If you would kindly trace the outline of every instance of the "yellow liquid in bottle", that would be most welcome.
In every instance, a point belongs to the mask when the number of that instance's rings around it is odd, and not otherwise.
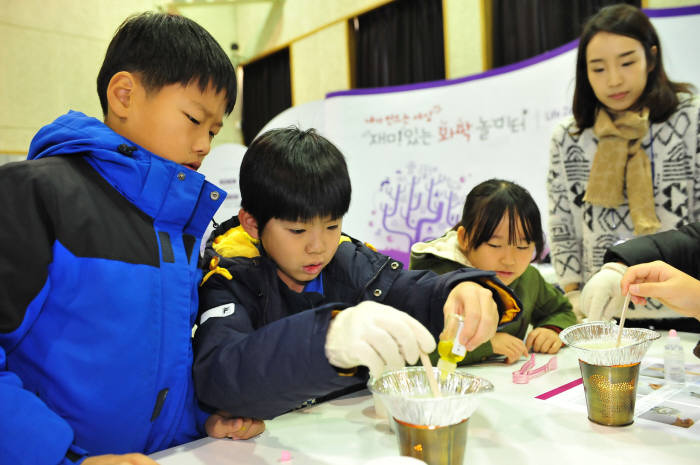
[[[452,351],[454,342],[451,340],[444,340],[438,342],[438,351],[440,358],[445,360],[451,363],[458,363],[464,359],[464,355],[461,356],[453,353]]]
[[[450,374],[455,371],[458,362],[464,359],[464,355],[458,355],[452,352],[454,344],[453,340],[443,340],[438,342],[438,352],[440,356],[440,360],[438,361],[437,366],[440,370],[440,380],[444,382]]]
[[[445,381],[450,373],[454,372],[458,362],[462,361],[466,354],[466,348],[460,344],[458,338],[463,326],[463,319],[460,315],[450,314],[439,339],[437,349],[440,356],[437,366],[440,371],[440,375],[441,381]],[[458,344],[455,346],[455,341]]]

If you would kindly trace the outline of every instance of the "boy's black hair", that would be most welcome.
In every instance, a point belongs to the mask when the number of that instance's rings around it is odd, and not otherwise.
[[[121,25],[109,45],[101,68],[97,78],[97,89],[103,113],[106,117],[108,111],[107,88],[112,77],[121,70],[138,74],[147,92],[157,91],[166,85],[179,84],[185,86],[196,81],[202,93],[210,83],[219,92],[223,90],[227,98],[225,112],[227,116],[232,110],[236,101],[237,85],[235,70],[230,60],[221,47],[205,29],[190,19],[177,15],[162,13],[147,12],[127,18]]]
[[[680,92],[691,93],[692,86],[685,83],[678,83],[668,80],[663,64],[661,45],[656,31],[647,16],[639,9],[629,4],[617,4],[602,8],[585,23],[579,42],[576,67],[575,87],[572,110],[579,132],[593,126],[597,109],[600,105],[588,79],[586,53],[588,44],[597,33],[604,32],[626,36],[639,41],[644,49],[647,65],[649,69],[646,86],[638,100],[631,109],[637,110],[648,106],[650,122],[666,121],[675,110],[680,100],[676,94]],[[655,56],[652,52],[654,45],[657,49]]]
[[[257,137],[249,147],[241,163],[239,179],[241,195],[241,207],[253,216],[257,222],[259,235],[267,223],[272,218],[290,221],[306,221],[319,217],[341,218],[349,209],[351,194],[351,185],[346,163],[342,154],[331,142],[311,129],[303,131],[295,127],[271,130]]]
[[[460,226],[465,227],[468,247],[472,251],[490,239],[506,213],[509,219],[509,232],[508,243],[512,245],[517,243],[517,230],[515,221],[519,220],[525,240],[529,242],[534,242],[536,250],[536,258],[541,257],[544,245],[544,237],[541,222],[540,212],[534,200],[527,190],[521,186],[509,181],[498,179],[490,179],[479,184],[470,191],[465,201],[461,221],[454,227],[455,231]]]

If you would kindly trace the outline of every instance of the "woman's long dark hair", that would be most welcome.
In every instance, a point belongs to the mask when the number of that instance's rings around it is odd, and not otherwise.
[[[643,46],[649,71],[645,89],[632,109],[650,108],[649,119],[653,122],[665,121],[677,108],[679,101],[677,92],[692,93],[692,85],[685,83],[677,83],[669,80],[663,66],[661,45],[656,31],[648,18],[640,9],[628,4],[616,4],[601,9],[585,23],[579,42],[576,69],[576,83],[573,101],[573,113],[579,132],[594,125],[596,108],[600,105],[589,82],[587,74],[586,49],[593,36],[600,32],[606,32],[630,37],[640,42]],[[655,56],[652,51],[654,45],[657,50]]]

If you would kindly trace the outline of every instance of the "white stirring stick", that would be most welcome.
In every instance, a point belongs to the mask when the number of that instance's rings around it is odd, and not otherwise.
[[[421,362],[423,366],[427,376],[432,393],[434,397],[441,397],[439,388],[437,384],[437,380],[431,363],[428,355],[422,352],[421,351],[420,356]]]
[[[625,297],[624,303],[621,311],[621,315],[618,332],[616,347],[617,349],[620,345],[622,332],[624,326],[626,313],[630,300],[631,296],[629,292],[628,292]]]

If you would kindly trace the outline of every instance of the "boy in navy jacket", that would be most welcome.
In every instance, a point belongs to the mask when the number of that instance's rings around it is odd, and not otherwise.
[[[116,456],[103,454],[150,453],[199,438],[204,435],[246,437],[261,430],[263,424],[202,411],[195,398],[192,380],[191,332],[198,306],[197,285],[202,275],[197,266],[200,237],[225,195],[195,171],[209,151],[211,138],[221,129],[223,116],[232,110],[236,96],[235,72],[226,54],[205,30],[187,18],[164,14],[144,14],[125,20],[110,43],[97,82],[105,122],[72,111],[40,130],[31,143],[28,160],[0,167],[0,462],[10,464],[62,464],[155,463],[141,454]]]
[[[467,268],[440,276],[428,271],[403,271],[400,263],[351,238],[341,235],[342,218],[350,206],[351,185],[344,157],[335,146],[315,132],[291,128],[273,130],[258,137],[245,153],[240,170],[241,209],[238,215],[215,229],[204,257],[209,269],[201,289],[199,326],[195,336],[195,384],[198,397],[209,406],[240,416],[265,419],[274,417],[304,403],[367,383],[367,366],[372,375],[416,361],[420,352],[431,353],[447,313],[463,313],[466,322],[460,339],[471,350],[494,335],[498,324],[516,319],[520,308],[514,295],[488,272]]]

